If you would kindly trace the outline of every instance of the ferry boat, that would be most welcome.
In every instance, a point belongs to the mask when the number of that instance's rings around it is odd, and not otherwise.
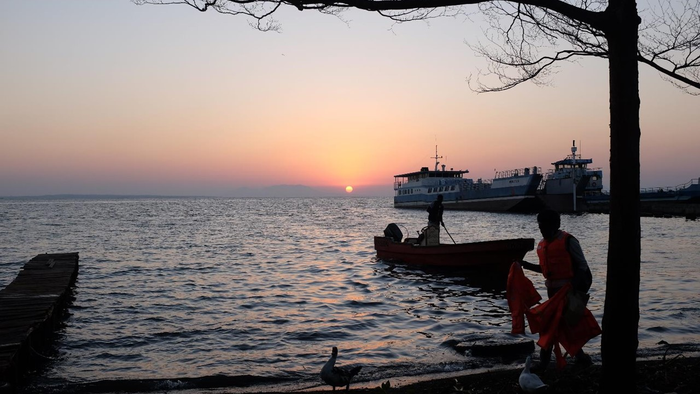
[[[700,214],[700,178],[695,178],[683,184],[673,187],[665,187],[643,188],[640,191],[640,216],[683,216],[689,219],[696,219]],[[586,211],[596,213],[609,213],[610,205],[610,193],[605,191],[598,195],[587,196],[586,201]]]
[[[577,153],[577,147],[574,139],[571,149],[571,154],[560,160],[553,162],[554,169],[548,171],[544,176],[544,180],[538,191],[538,197],[544,207],[553,209],[559,212],[574,212],[587,210],[587,203],[590,197],[601,196],[603,187],[603,173],[601,168],[588,168],[594,161],[590,158],[582,158],[581,154]]]
[[[537,210],[539,206],[536,196],[537,189],[542,179],[541,170],[537,167],[516,169],[496,172],[495,177],[489,180],[464,178],[469,170],[447,170],[444,164],[439,168],[442,156],[438,156],[436,145],[435,166],[433,170],[423,167],[418,171],[394,175],[394,208],[420,208],[425,209],[427,205],[436,200],[438,194],[443,194],[443,205],[445,209],[496,212],[532,212]]]
[[[562,160],[553,162],[554,169],[547,172],[537,195],[543,206],[564,213],[578,212],[609,213],[610,197],[609,192],[603,190],[603,174],[601,168],[590,168],[593,159],[583,157],[578,152],[574,140],[571,149],[571,154]],[[696,179],[692,179],[687,183],[673,187],[651,188],[644,188],[640,190],[640,215],[645,216],[684,216],[688,218],[696,218],[700,213],[700,182]]]

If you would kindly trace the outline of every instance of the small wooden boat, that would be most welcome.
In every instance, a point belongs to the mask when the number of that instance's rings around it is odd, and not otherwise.
[[[461,270],[474,270],[487,274],[508,274],[511,264],[516,260],[522,260],[526,253],[534,249],[535,238],[518,238],[465,243],[430,245],[426,246],[415,243],[413,239],[409,238],[402,242],[391,236],[374,236],[374,244],[378,258],[390,261],[399,261],[410,264],[440,268],[447,268]]]

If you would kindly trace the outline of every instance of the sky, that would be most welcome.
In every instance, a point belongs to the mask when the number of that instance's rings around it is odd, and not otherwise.
[[[569,153],[573,139],[582,155],[604,171],[605,189],[609,189],[609,106],[607,63],[604,59],[586,59],[559,65],[548,86],[540,87],[527,83],[505,92],[478,94],[470,89],[466,79],[488,65],[466,45],[482,38],[486,24],[477,19],[447,18],[397,25],[374,13],[347,11],[341,19],[316,12],[285,9],[277,15],[282,32],[262,32],[252,28],[244,17],[197,11],[186,5],[137,5],[129,0],[92,1],[82,0],[1,1],[0,13],[0,196],[63,194],[134,194],[227,196],[242,187],[256,188],[277,185],[300,185],[342,191],[353,185],[354,195],[373,194],[391,195],[394,175],[434,166],[435,147],[447,168],[470,170],[469,177],[491,179],[496,171],[536,166],[545,171]],[[684,94],[646,66],[640,64],[641,125],[641,187],[672,187],[700,177],[700,97]]]

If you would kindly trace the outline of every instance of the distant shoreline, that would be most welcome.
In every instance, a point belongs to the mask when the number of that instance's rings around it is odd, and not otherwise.
[[[42,195],[20,196],[0,196],[0,201],[7,200],[117,200],[140,199],[226,199],[285,198],[391,198],[391,196],[371,195],[357,195],[345,194],[314,196],[297,196],[293,195],[287,196],[211,196],[203,195],[199,196],[191,195],[123,195],[101,194],[57,194],[55,195]]]
[[[76,193],[32,194],[0,196],[0,200],[33,199],[53,200],[62,199],[132,199],[136,198],[143,199],[176,198],[181,199],[204,198],[304,198],[327,197],[393,197],[393,191],[391,186],[382,185],[374,186],[355,186],[353,193],[347,193],[344,188],[340,190],[336,187],[312,187],[304,185],[276,185],[272,186],[256,188],[244,187],[207,194],[157,193],[152,194],[144,193],[126,193],[122,194],[110,193]]]

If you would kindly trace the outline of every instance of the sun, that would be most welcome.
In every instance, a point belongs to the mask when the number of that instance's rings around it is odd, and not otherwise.
[[[353,187],[351,186],[347,186],[345,189],[345,190],[347,193],[351,193],[353,191]]]

